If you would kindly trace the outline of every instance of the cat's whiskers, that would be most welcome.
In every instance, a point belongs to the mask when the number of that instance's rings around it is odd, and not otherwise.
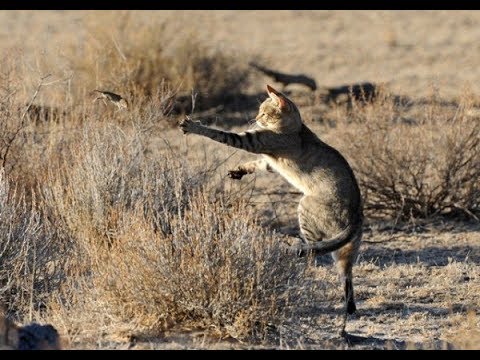
[[[257,128],[258,128],[258,124],[256,120],[257,119],[252,119],[248,120],[248,126],[249,130],[253,130]]]

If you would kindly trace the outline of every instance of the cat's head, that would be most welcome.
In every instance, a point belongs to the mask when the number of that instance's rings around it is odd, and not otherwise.
[[[267,85],[267,92],[269,96],[260,106],[258,114],[256,117],[256,121],[259,127],[280,133],[294,133],[300,131],[302,124],[301,117],[298,109],[294,103],[283,94],[272,88],[271,86]]]

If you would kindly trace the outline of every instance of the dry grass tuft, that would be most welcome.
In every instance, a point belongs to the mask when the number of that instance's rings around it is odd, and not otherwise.
[[[83,337],[100,324],[111,332],[127,323],[139,331],[158,331],[173,327],[196,327],[237,338],[264,338],[269,328],[279,323],[288,315],[287,304],[299,295],[304,279],[305,264],[281,252],[279,239],[261,228],[242,202],[232,204],[219,198],[210,198],[202,186],[205,180],[202,173],[190,170],[179,161],[168,157],[145,159],[142,145],[135,133],[128,137],[118,129],[110,127],[101,131],[96,127],[94,134],[87,130],[80,144],[78,153],[63,175],[52,174],[47,198],[49,205],[53,203],[55,216],[61,218],[77,247],[76,258],[78,262],[77,275],[64,286],[60,303],[52,305],[51,315],[59,322],[66,323],[70,333],[81,332]]]
[[[174,327],[178,330],[203,329],[208,333],[245,340],[266,339],[269,330],[282,323],[290,313],[287,305],[304,294],[300,293],[305,265],[283,254],[279,248],[278,239],[266,233],[255,223],[251,214],[246,213],[243,206],[228,207],[221,203],[211,204],[199,193],[187,202],[188,209],[181,215],[171,214],[163,219],[165,227],[171,227],[171,232],[155,231],[145,218],[141,209],[124,216],[117,224],[117,233],[110,246],[100,245],[85,240],[83,245],[91,262],[89,275],[80,277],[65,290],[74,298],[74,305],[66,310],[68,316],[59,311],[70,332],[80,331],[82,338],[99,326],[111,334],[128,324],[130,331],[153,333]],[[74,296],[72,287],[78,290]],[[60,313],[52,311],[54,317]]]
[[[405,116],[409,106],[399,104],[394,96],[385,94],[372,104],[363,106],[353,106],[352,111],[337,116],[339,128],[331,132],[332,143],[336,143],[351,160],[361,185],[365,199],[365,206],[369,216],[375,218],[388,217],[402,221],[445,215],[452,216],[461,215],[478,220],[480,209],[480,184],[477,180],[480,176],[480,117],[472,116],[473,96],[466,92],[458,105],[446,106],[432,98],[424,105],[419,106],[415,113]]]
[[[0,173],[0,303],[7,306],[11,311],[16,311],[19,317],[26,317],[31,321],[34,312],[42,309],[49,300],[52,292],[57,289],[65,278],[67,265],[71,256],[69,243],[60,230],[55,227],[48,218],[43,215],[39,206],[34,199],[32,203],[26,202],[24,197],[20,196],[5,177],[3,169]]]
[[[198,39],[192,29],[179,27],[171,18],[158,22],[142,24],[132,12],[123,12],[119,15],[107,12],[99,16],[93,16],[86,21],[87,30],[92,36],[88,38],[83,46],[86,56],[81,56],[76,49],[71,49],[73,53],[68,57],[72,60],[70,67],[82,81],[82,85],[90,90],[94,88],[115,89],[127,96],[130,102],[142,103],[145,97],[156,99],[157,89],[162,88],[165,82],[173,89],[179,103],[176,109],[183,112],[191,111],[191,92],[197,93],[196,105],[197,109],[205,109],[221,103],[227,98],[237,93],[245,86],[248,74],[247,68],[238,57],[207,46]]]
[[[475,310],[469,310],[467,315],[460,318],[453,324],[453,330],[449,331],[451,333],[448,337],[452,342],[457,349],[468,350],[480,350],[480,320]]]

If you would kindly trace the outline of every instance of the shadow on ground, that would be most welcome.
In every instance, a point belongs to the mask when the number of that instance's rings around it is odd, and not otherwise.
[[[421,263],[427,266],[445,266],[452,261],[457,261],[459,262],[468,261],[478,265],[480,262],[480,246],[452,246],[447,248],[438,246],[428,246],[418,250],[404,250],[400,248],[388,248],[381,246],[370,246],[363,251],[360,257],[360,261],[372,262],[382,267],[385,267],[397,264],[417,264]]]

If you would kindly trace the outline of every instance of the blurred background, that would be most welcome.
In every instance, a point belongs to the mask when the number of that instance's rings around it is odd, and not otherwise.
[[[154,38],[163,38],[162,48],[167,48],[188,34],[208,46],[247,61],[259,56],[271,67],[288,72],[303,72],[311,75],[322,85],[330,86],[361,81],[388,82],[393,91],[425,95],[432,84],[436,85],[444,96],[455,96],[466,82],[478,92],[480,44],[480,13],[473,11],[311,11],[307,10],[265,11],[230,10],[226,11],[183,11],[159,10],[152,11],[0,11],[0,38],[2,51],[11,48],[21,49],[26,55],[25,66],[31,70],[41,70],[44,65],[52,72],[78,72],[82,61],[100,62],[117,43],[118,47],[128,53],[132,41],[141,41],[141,37],[146,35],[144,47]],[[104,81],[105,74],[96,74],[98,83]]]

